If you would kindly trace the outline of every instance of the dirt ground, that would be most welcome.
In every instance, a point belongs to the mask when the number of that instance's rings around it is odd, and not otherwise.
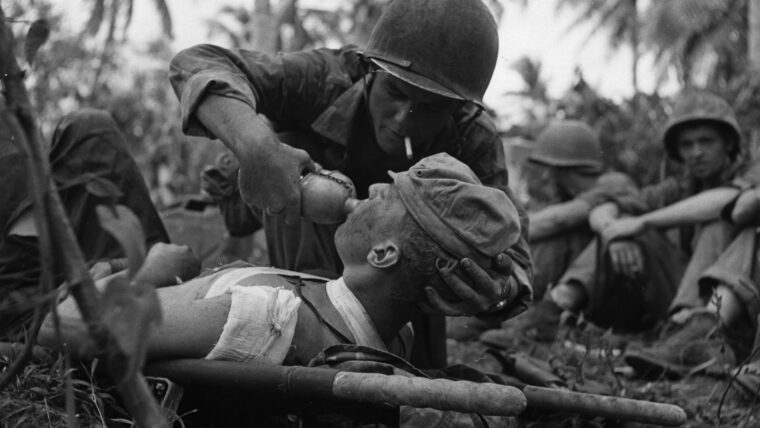
[[[684,409],[688,417],[685,427],[760,427],[760,401],[750,401],[727,389],[728,377],[695,375],[678,382],[636,380],[627,375],[622,359],[615,351],[606,353],[596,349],[586,350],[583,344],[569,340],[558,341],[549,345],[515,338],[511,351],[519,351],[545,361],[572,389],[678,405]],[[48,427],[83,426],[115,427],[130,426],[130,417],[118,406],[113,391],[93,381],[95,365],[78,367],[78,375],[69,383],[64,382],[62,373],[71,370],[64,358],[60,357],[51,363],[29,365],[21,376],[11,386],[0,393],[0,427],[20,427],[33,426]],[[518,427],[627,427],[636,427],[642,425],[598,418],[581,418],[576,415],[535,411],[530,409],[515,421]],[[462,342],[448,339],[449,364],[465,364],[485,372],[500,373],[502,366],[495,357],[485,351],[489,348],[476,341]],[[4,358],[0,363],[0,370],[9,362]],[[74,422],[68,419],[74,414]],[[70,406],[73,412],[65,410]],[[73,399],[68,403],[67,396]]]
[[[548,362],[554,373],[564,380],[571,389],[678,405],[685,410],[688,419],[684,427],[760,427],[760,402],[748,399],[728,388],[729,376],[694,375],[679,381],[671,381],[664,379],[653,381],[634,378],[631,370],[624,364],[619,350],[606,351],[597,349],[587,339],[586,344],[565,337],[550,344],[543,344],[525,339],[515,339],[508,352],[521,352]],[[583,418],[566,414],[547,414],[543,412],[527,412],[525,417],[518,418],[521,427],[629,427],[642,425],[598,418]],[[462,363],[486,372],[501,372],[502,367],[498,360],[487,352],[487,347],[477,341],[462,342],[448,338],[449,364]]]

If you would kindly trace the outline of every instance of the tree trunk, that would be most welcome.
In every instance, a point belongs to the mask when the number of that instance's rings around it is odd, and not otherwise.
[[[748,48],[748,53],[750,72],[753,73],[760,70],[760,2],[753,0],[748,2]],[[751,159],[757,159],[760,151],[760,134],[758,129],[752,129],[751,136],[748,146],[748,154]]]
[[[254,0],[253,16],[250,23],[252,39],[252,49],[268,53],[276,53],[278,42],[278,31],[277,20],[273,15],[271,6],[269,0]]]
[[[756,1],[749,1],[748,4],[749,25],[748,42],[748,56],[752,68],[756,69],[760,69],[760,3]]]
[[[638,76],[638,66],[640,57],[639,52],[639,24],[638,17],[637,0],[630,0],[631,13],[630,16],[631,21],[630,25],[631,31],[632,65],[632,84],[634,92],[634,96],[639,93]]]

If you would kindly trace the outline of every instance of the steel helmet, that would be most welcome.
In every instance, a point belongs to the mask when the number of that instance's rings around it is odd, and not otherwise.
[[[679,132],[684,126],[698,122],[707,122],[718,126],[730,135],[734,143],[729,154],[731,159],[735,159],[740,150],[741,134],[733,109],[725,100],[713,94],[702,91],[690,91],[682,94],[675,101],[672,113],[666,125],[663,136],[663,140],[667,154],[672,160],[682,161],[677,149],[677,137]]]
[[[396,77],[422,89],[452,98],[470,100],[480,103],[491,78],[497,60],[498,44],[497,26],[493,16],[482,0],[391,0],[374,28],[364,53],[365,57]]]
[[[600,173],[603,169],[603,163],[599,141],[594,131],[585,123],[574,120],[554,121],[538,135],[534,148],[528,159],[532,162],[557,167],[573,167],[586,169],[591,173]]]

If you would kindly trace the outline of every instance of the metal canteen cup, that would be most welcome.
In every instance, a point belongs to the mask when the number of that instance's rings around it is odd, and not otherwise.
[[[301,215],[317,224],[334,224],[341,223],[356,204],[356,192],[352,181],[345,175],[337,171],[320,170],[320,171],[311,172],[302,177],[300,182],[301,198]]]

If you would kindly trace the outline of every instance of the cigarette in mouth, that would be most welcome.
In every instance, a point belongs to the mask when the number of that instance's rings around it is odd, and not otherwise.
[[[411,141],[410,137],[406,136],[408,137],[404,137],[405,146],[406,154],[407,159],[411,160],[413,157],[413,153],[412,148]]]

